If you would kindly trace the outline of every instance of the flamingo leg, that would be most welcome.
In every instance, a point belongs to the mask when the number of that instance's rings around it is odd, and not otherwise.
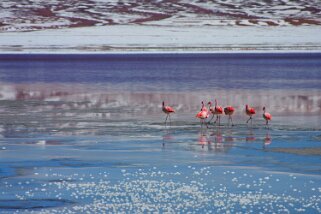
[[[230,118],[232,126],[234,126],[231,115]]]
[[[220,116],[217,116],[219,121],[219,127],[220,125]]]
[[[216,119],[214,122],[215,125],[219,117],[217,114]],[[214,115],[213,114],[213,116],[214,116]]]
[[[250,121],[252,126],[252,116],[249,116],[251,117],[247,120],[246,124],[247,123]]]
[[[169,113],[169,117],[170,125],[171,127],[171,118]]]
[[[230,114],[228,119],[229,121],[228,125],[230,126],[231,121],[231,117]]]
[[[228,118],[228,126],[230,126],[230,115]]]
[[[208,121],[208,124],[210,124],[210,123],[214,117],[216,115],[211,116],[213,117]],[[214,123],[215,123],[215,122],[214,121]]]
[[[169,114],[167,114],[165,121],[165,127],[167,125],[167,121]]]

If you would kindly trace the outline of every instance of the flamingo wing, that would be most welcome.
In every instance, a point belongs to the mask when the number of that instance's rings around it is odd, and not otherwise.
[[[249,110],[250,114],[255,114],[256,113],[254,108],[250,108]]]
[[[196,116],[197,118],[201,118],[202,116],[202,111],[201,111],[197,113]]]
[[[209,112],[207,111],[203,111],[202,115],[203,113],[202,117],[203,115],[203,118],[208,118],[209,116]]]
[[[197,118],[204,119],[208,117],[209,115],[207,111],[202,111],[198,112],[196,116]]]
[[[165,110],[170,113],[172,112],[176,112],[175,111],[172,107],[168,106],[165,106]]]
[[[222,114],[223,112],[223,108],[221,106],[217,106],[216,108],[216,112]]]
[[[265,113],[263,114],[264,118],[264,119],[269,120],[273,119],[272,118],[272,115],[269,113]]]
[[[231,106],[226,106],[228,107],[224,108],[224,112],[226,112],[230,113],[234,112],[234,108]]]

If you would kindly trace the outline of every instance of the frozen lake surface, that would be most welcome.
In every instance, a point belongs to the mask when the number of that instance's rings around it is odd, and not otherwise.
[[[0,55],[0,213],[83,213],[88,212],[139,213],[144,212],[239,213],[297,213],[321,213],[321,169],[320,161],[321,149],[321,65],[321,54],[223,54],[81,55]],[[201,101],[214,100],[215,97],[222,106],[232,105],[236,107],[233,128],[226,125],[227,118],[222,117],[222,126],[211,125],[209,129],[202,129],[194,116],[199,109]],[[163,99],[178,111],[172,118],[172,127],[164,126],[165,115],[160,110]],[[244,112],[245,103],[254,106],[257,110],[252,126],[245,123],[247,117]],[[265,127],[261,110],[264,105],[273,116],[269,130]]]

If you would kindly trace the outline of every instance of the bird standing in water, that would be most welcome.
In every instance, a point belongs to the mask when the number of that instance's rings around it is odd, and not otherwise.
[[[224,112],[226,116],[227,114],[229,116],[228,121],[228,126],[230,123],[231,120],[232,126],[234,125],[232,120],[232,116],[235,110],[234,107],[230,106],[228,106],[224,108]]]
[[[171,113],[175,113],[175,110],[170,106],[165,106],[164,100],[162,103],[162,111],[166,114],[167,114],[165,121],[165,125],[166,127],[168,117],[169,117],[170,123],[171,126],[171,122],[170,115]]]
[[[210,111],[213,115],[209,122],[207,123],[211,123],[210,122],[214,117],[216,114],[216,120],[214,122],[215,125],[218,120],[219,124],[220,127],[220,115],[223,114],[223,109],[222,107],[217,105],[217,101],[215,98],[215,106],[213,107],[211,107],[212,103],[210,101],[209,103],[210,107]]]
[[[254,115],[256,113],[254,108],[250,107],[246,104],[246,109],[245,110],[246,114],[250,117],[246,122],[247,124],[250,120],[251,122],[251,126],[252,124],[252,115]]]
[[[217,117],[215,121],[214,120],[214,125],[218,120],[218,124],[220,127],[220,118],[221,116],[219,115],[223,114],[223,108],[221,106],[217,105],[217,101],[215,98],[215,101],[214,114],[218,116]]]
[[[269,122],[272,118],[272,115],[270,113],[266,112],[266,108],[264,106],[263,109],[263,117],[266,121],[266,125],[268,126],[268,120]]]
[[[200,119],[201,127],[202,127],[205,122],[205,119],[208,118],[209,114],[208,110],[207,109],[204,104],[203,100],[202,102],[202,106],[201,109],[196,115],[196,117]],[[208,127],[207,123],[206,126]]]

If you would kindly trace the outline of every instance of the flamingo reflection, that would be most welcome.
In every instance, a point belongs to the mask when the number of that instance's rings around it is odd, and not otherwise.
[[[247,134],[245,141],[246,139],[246,142],[251,142],[256,140],[256,139],[253,133],[253,129],[251,127],[249,130],[248,136]]]
[[[165,148],[165,144],[168,142],[172,141],[174,139],[172,135],[171,136],[171,131],[169,130],[165,130],[165,135],[164,133],[163,137],[162,141],[163,139],[162,147]]]
[[[202,133],[200,133],[198,140],[198,144],[201,145],[202,149],[203,149],[205,145],[209,144],[209,142],[206,135]]]
[[[233,135],[231,130],[229,130],[226,132],[225,141],[225,142],[229,143],[233,143],[234,141]]]
[[[270,145],[272,143],[272,139],[269,133],[269,130],[266,134],[265,138],[264,139],[263,145],[263,149],[267,149],[265,148]]]
[[[222,133],[220,128],[219,128],[212,134],[214,135],[215,145],[215,150],[218,151],[222,151],[224,150],[223,139]]]

